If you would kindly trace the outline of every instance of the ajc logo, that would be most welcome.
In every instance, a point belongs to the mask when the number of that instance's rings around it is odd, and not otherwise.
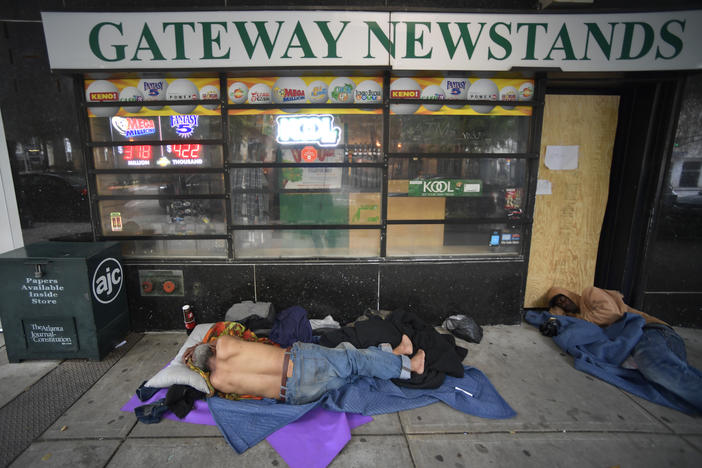
[[[123,279],[122,268],[120,263],[115,258],[107,258],[102,260],[95,270],[93,277],[92,284],[93,295],[97,301],[103,304],[107,304],[113,301],[118,295],[121,290]]]

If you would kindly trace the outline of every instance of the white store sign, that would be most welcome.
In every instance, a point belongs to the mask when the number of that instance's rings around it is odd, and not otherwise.
[[[702,10],[646,13],[584,14],[494,14],[291,11],[160,12],[154,13],[71,13],[43,12],[42,16],[51,68],[69,70],[235,68],[260,67],[368,67],[389,66],[397,70],[431,70],[500,71],[515,68],[551,68],[566,71],[632,71],[701,69],[702,63]]]

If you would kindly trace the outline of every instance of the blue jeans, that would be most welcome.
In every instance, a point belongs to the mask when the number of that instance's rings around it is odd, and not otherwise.
[[[321,397],[325,392],[337,389],[356,380],[361,376],[373,377],[384,379],[403,378],[407,380],[410,376],[410,362],[408,356],[400,356],[372,347],[360,350],[347,343],[342,343],[335,348],[328,348],[314,344],[297,342],[292,345],[290,358],[293,364],[293,374],[287,381],[285,402],[291,404],[303,404],[314,401]]]
[[[643,334],[632,353],[633,358],[639,370],[649,382],[655,383],[673,393],[702,412],[702,372],[688,364],[683,340],[673,329],[662,325],[646,325],[643,330]]]

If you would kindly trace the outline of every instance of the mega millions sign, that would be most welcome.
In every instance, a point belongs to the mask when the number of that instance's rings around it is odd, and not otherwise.
[[[296,11],[180,12],[134,13],[42,13],[51,67],[65,70],[223,68],[262,67],[388,66],[397,70],[509,70],[516,67],[560,69],[564,71],[604,71],[702,69],[702,10],[668,12],[600,14],[492,14]]]

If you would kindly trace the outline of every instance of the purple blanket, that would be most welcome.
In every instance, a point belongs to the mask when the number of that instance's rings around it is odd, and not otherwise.
[[[302,417],[269,435],[266,439],[291,468],[325,468],[349,441],[352,429],[373,420],[372,417],[350,413],[334,412],[318,407],[308,412]],[[185,418],[179,419],[176,415],[169,411],[165,413],[164,418],[188,423],[206,425],[216,425],[205,400],[198,400]],[[120,410],[132,413],[136,407],[154,402],[166,397],[167,389],[161,389],[149,400],[142,402],[134,395]]]

